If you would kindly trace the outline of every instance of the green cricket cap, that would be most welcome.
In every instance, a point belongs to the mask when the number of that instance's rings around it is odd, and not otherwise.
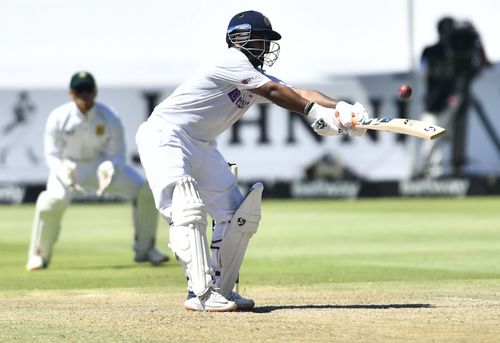
[[[84,86],[93,87],[97,86],[94,78],[91,73],[90,73],[86,71],[79,71],[72,76],[70,83],[70,89],[74,90],[75,89]]]

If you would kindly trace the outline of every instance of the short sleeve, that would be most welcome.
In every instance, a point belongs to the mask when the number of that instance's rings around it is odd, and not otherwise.
[[[235,49],[229,49],[228,51],[219,62],[215,64],[212,74],[213,82],[222,82],[233,85],[239,89],[254,89],[260,87],[271,80],[269,77],[254,67],[243,53]]]

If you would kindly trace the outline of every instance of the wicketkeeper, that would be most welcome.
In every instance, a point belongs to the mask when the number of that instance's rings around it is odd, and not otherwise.
[[[61,221],[65,211],[76,193],[91,192],[99,196],[107,192],[123,196],[133,202],[134,244],[135,262],[149,262],[155,265],[168,261],[168,256],[159,252],[155,246],[158,218],[151,192],[144,177],[125,162],[125,149],[124,130],[120,119],[113,109],[101,103],[95,102],[97,90],[94,78],[90,73],[82,71],[72,76],[70,83],[70,93],[71,101],[53,110],[47,121],[44,136],[45,159],[50,169],[46,190],[41,193],[37,199],[30,246],[28,256],[27,270],[31,271],[47,268],[53,254],[53,247],[58,238],[61,227]]]
[[[249,240],[258,228],[261,217],[261,199],[263,187],[261,183],[254,184],[245,199],[238,189],[236,179],[228,168],[228,164],[217,148],[215,138],[237,121],[255,103],[273,103],[311,119],[313,129],[320,135],[352,134],[358,136],[364,134],[365,130],[355,128],[356,121],[368,116],[364,107],[358,103],[351,105],[345,102],[339,102],[316,91],[294,88],[265,72],[263,66],[270,66],[277,60],[280,48],[276,41],[282,37],[278,32],[274,31],[268,18],[256,11],[247,11],[238,14],[231,19],[226,33],[227,51],[177,88],[171,95],[156,107],[147,121],[140,126],[136,138],[140,156],[158,209],[166,220],[170,222],[170,246],[183,267],[188,281],[188,299],[183,303],[187,310],[216,311],[251,310],[254,306],[254,301],[243,297],[233,290]],[[210,258],[206,232],[208,214],[216,223],[212,236]]]

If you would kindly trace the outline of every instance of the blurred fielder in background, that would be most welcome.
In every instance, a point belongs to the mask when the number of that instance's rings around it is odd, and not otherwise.
[[[106,192],[121,195],[133,202],[133,219],[135,234],[135,262],[149,262],[156,265],[168,261],[168,256],[159,252],[155,247],[158,220],[158,216],[150,190],[145,179],[130,166],[126,164],[124,132],[120,118],[111,108],[103,104],[95,102],[97,91],[95,80],[90,73],[82,71],[72,76],[70,83],[70,96],[72,101],[57,108],[49,115],[46,125],[44,137],[45,158],[50,170],[46,189],[37,198],[28,262],[26,267],[29,271],[47,268],[51,259],[54,245],[60,232],[62,217],[74,194],[91,192],[99,196]]]
[[[473,81],[485,67],[490,66],[481,38],[475,27],[468,21],[458,21],[450,17],[444,17],[437,23],[438,41],[424,49],[421,56],[421,62],[422,72],[425,78],[425,91],[424,104],[425,110],[420,119],[447,129],[451,140],[453,151],[453,169],[460,169],[465,162],[465,131],[467,124],[467,116],[468,106],[471,101],[471,86]],[[447,173],[445,162],[444,140],[428,142],[420,142],[417,154],[414,176],[419,177],[440,177]]]
[[[354,105],[336,101],[316,91],[293,88],[262,70],[264,65],[271,66],[277,60],[280,48],[276,41],[282,37],[278,32],[274,31],[268,18],[256,11],[247,11],[238,14],[231,19],[226,35],[226,39],[229,49],[214,63],[207,66],[181,85],[166,99],[156,107],[147,121],[140,126],[136,138],[140,156],[159,211],[170,224],[169,245],[184,269],[188,282],[188,298],[184,303],[186,310],[215,311],[251,310],[254,306],[254,300],[244,298],[233,290],[249,240],[257,230],[261,216],[261,199],[263,186],[260,182],[252,186],[248,195],[244,198],[238,188],[235,176],[230,172],[227,162],[217,148],[215,138],[237,121],[255,103],[274,103],[286,109],[306,116],[313,121],[312,127],[320,135],[336,135],[343,134],[362,135],[366,131],[355,127],[356,121],[368,116],[364,107],[358,103]],[[211,243],[212,255],[210,259],[206,233],[207,215],[215,220]]]

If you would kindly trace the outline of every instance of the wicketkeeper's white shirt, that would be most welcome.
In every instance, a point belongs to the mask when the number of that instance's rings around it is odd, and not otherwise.
[[[44,146],[46,162],[51,170],[57,170],[65,158],[75,162],[97,162],[111,159],[114,165],[120,166],[125,163],[125,149],[124,130],[120,119],[113,109],[101,103],[97,103],[86,115],[82,114],[74,102],[69,102],[52,111],[48,118],[45,129]]]
[[[126,163],[124,129],[121,120],[113,109],[101,103],[96,103],[94,107],[86,114],[81,113],[74,102],[69,102],[52,111],[48,118],[45,129],[44,141],[45,159],[51,171],[47,183],[47,190],[54,196],[62,198],[71,197],[73,192],[58,179],[57,172],[63,165],[63,160],[70,160],[76,164],[75,176],[80,185],[90,189],[96,189],[97,185],[96,171],[99,164],[106,160],[112,161],[115,171],[115,175],[108,191],[112,193],[121,195],[131,199],[135,198],[138,191],[145,181],[143,176]]]

